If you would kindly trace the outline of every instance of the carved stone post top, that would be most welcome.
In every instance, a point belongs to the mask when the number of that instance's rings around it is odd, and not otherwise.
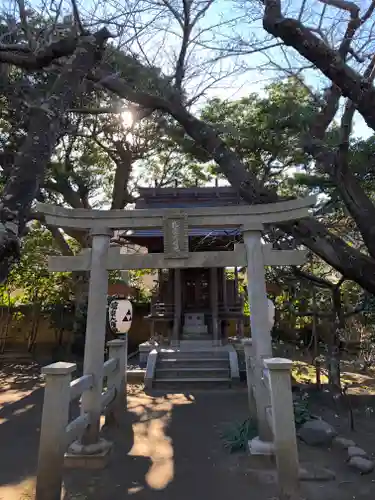
[[[262,222],[254,221],[250,221],[247,223],[242,225],[241,228],[241,229],[243,233],[250,232],[262,232],[264,228],[264,226]]]
[[[242,345],[247,346],[252,346],[253,342],[253,339],[251,338],[245,338],[241,339],[241,341]]]
[[[110,228],[106,227],[102,227],[100,228],[93,228],[90,233],[92,237],[97,236],[108,236],[108,237],[112,236],[113,232]]]
[[[57,362],[46,366],[41,369],[42,374],[47,375],[67,375],[75,371],[77,367],[78,366],[74,363],[62,362]]]
[[[107,344],[108,347],[115,347],[113,348],[120,347],[118,348],[125,346],[126,344],[126,340],[120,339],[113,339],[115,340],[108,341]]]
[[[275,370],[281,370],[290,371],[292,367],[293,361],[285,358],[266,358],[268,359],[264,359],[264,364],[270,371]]]

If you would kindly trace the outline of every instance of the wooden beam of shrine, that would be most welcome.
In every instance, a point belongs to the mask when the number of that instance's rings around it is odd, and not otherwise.
[[[89,229],[94,230],[106,228],[115,229],[127,229],[162,228],[166,218],[172,219],[183,216],[188,218],[188,227],[236,227],[245,226],[249,228],[254,225],[257,229],[264,224],[270,224],[290,220],[295,220],[307,217],[309,213],[309,208],[316,204],[316,197],[312,196],[301,199],[291,200],[271,204],[255,205],[243,205],[223,207],[198,207],[182,209],[159,209],[109,210],[68,209],[52,205],[37,203],[37,211],[44,215],[47,224],[63,228]]]
[[[187,258],[166,258],[164,254],[121,254],[119,248],[110,248],[108,253],[107,270],[164,269],[171,268],[228,267],[247,267],[247,260],[244,245],[236,245],[235,251],[190,252]],[[306,251],[302,250],[272,250],[268,245],[264,245],[263,250],[264,264],[270,266],[302,265],[306,259]],[[87,250],[83,253],[73,257],[66,256],[49,258],[49,270],[55,272],[78,271],[89,271],[91,263],[91,251]]]

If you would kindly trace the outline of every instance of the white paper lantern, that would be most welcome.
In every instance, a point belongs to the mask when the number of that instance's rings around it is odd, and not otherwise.
[[[273,302],[269,299],[267,299],[268,303],[268,312],[269,326],[270,330],[273,328],[275,320],[275,307]]]
[[[125,299],[115,299],[110,302],[108,310],[110,327],[113,332],[119,334],[123,334],[128,332],[131,326],[132,321],[133,311],[132,305],[130,301]]]

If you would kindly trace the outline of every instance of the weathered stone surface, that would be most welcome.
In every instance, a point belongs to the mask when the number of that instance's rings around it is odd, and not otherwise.
[[[355,447],[356,445],[357,444],[353,441],[340,436],[338,436],[334,438],[332,444],[342,449],[347,449],[350,447]]]
[[[258,437],[254,438],[248,442],[249,450],[251,455],[273,455],[275,451],[274,444],[271,442],[267,442],[263,441]]]
[[[76,469],[80,468],[87,469],[104,469],[107,465],[109,461],[111,453],[111,449],[108,449],[94,455],[82,455],[74,454],[67,452],[64,456],[64,467]]]
[[[102,438],[100,438],[96,443],[85,445],[78,441],[74,441],[69,447],[68,453],[75,455],[93,455],[100,454],[112,448],[112,443]]]
[[[374,468],[374,462],[366,458],[359,456],[355,456],[351,457],[348,463],[349,466],[358,470],[362,473],[364,474],[372,472]]]
[[[334,480],[336,476],[335,475],[334,471],[323,467],[318,467],[314,465],[308,465],[300,468],[299,475],[299,479],[302,481],[327,481]]]
[[[368,455],[365,450],[356,446],[350,446],[348,449],[348,455],[350,458],[353,457],[362,457],[367,458],[368,456]]]
[[[77,441],[73,442],[64,456],[64,466],[67,468],[76,468],[99,469],[105,468],[108,463],[112,448],[112,443],[102,438],[100,438],[98,442],[90,445],[84,445]]]
[[[329,424],[323,420],[311,420],[302,425],[298,433],[299,438],[307,444],[312,445],[330,445],[334,437],[336,437],[337,433],[333,427]]]

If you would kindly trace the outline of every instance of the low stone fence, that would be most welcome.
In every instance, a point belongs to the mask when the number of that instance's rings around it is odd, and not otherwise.
[[[90,393],[95,394],[95,374],[86,374],[72,381],[71,377],[76,368],[75,363],[58,362],[41,368],[46,380],[40,438],[35,500],[60,500],[65,453],[73,442],[82,438],[89,427],[93,422],[93,416],[82,402],[80,416],[69,422],[70,405],[72,401]],[[106,415],[106,422],[110,423],[116,416],[117,412],[124,407],[126,390],[126,340],[114,340],[108,342],[109,352],[109,359],[103,364],[103,375],[107,380],[106,388],[102,387],[100,394],[100,400],[101,412]]]
[[[267,454],[274,453],[276,458],[279,492],[279,500],[299,499],[299,464],[293,400],[291,385],[291,375],[292,361],[284,358],[270,358],[263,360],[264,366],[262,376],[265,392],[268,392],[270,404],[262,417],[267,421],[273,436],[273,443],[264,443],[257,437],[254,441],[254,454]],[[256,372],[254,365],[254,357],[251,339],[243,339],[245,355],[250,415],[260,417],[256,410],[256,403],[253,386],[255,385],[254,377]]]

